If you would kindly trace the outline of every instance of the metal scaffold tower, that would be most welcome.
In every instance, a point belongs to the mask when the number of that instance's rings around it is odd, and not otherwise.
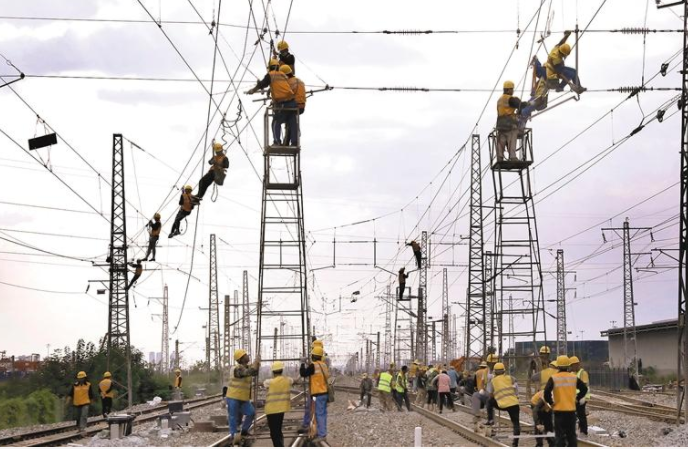
[[[256,351],[260,356],[264,344],[275,338],[270,332],[283,321],[286,332],[278,333],[276,345],[286,344],[288,356],[284,351],[278,355],[278,360],[285,362],[296,362],[309,355],[311,336],[310,310],[307,286],[307,275],[303,199],[303,183],[300,160],[300,146],[273,145],[270,133],[270,122],[276,112],[269,106],[264,117],[264,167],[257,309]],[[274,361],[262,358],[266,362]]]
[[[567,332],[566,309],[566,295],[565,278],[566,274],[564,264],[564,251],[560,248],[556,253],[557,275],[557,297],[556,301],[557,307],[557,313],[556,317],[557,327],[557,355],[567,355]]]
[[[471,152],[470,225],[468,291],[466,305],[466,357],[468,362],[471,358],[481,359],[487,353],[486,334],[486,302],[484,272],[483,226],[481,158],[480,152],[481,146],[480,135],[472,134]]]
[[[531,353],[537,353],[537,340],[546,340],[546,332],[540,251],[534,203],[531,183],[530,166],[533,162],[532,139],[532,130],[527,128],[518,135],[515,159],[503,159],[503,155],[498,153],[497,131],[493,131],[489,136],[489,142],[493,183],[495,195],[495,241],[494,284],[495,302],[499,309],[495,315],[499,334],[497,343],[499,354],[507,353],[504,343],[519,340],[532,343],[531,347],[524,346],[522,354],[517,354],[514,347],[508,348],[507,363],[514,368],[525,370],[526,364],[516,367],[517,357],[526,357]]]
[[[219,300],[217,276],[217,262],[216,239],[215,233],[210,235],[209,265],[209,324],[208,328],[209,344],[208,348],[210,357],[209,360],[214,366],[214,370],[221,370],[221,364],[220,328],[219,317]]]
[[[413,323],[413,319],[417,316],[411,309],[411,298],[405,296],[403,300],[399,300],[398,295],[395,302],[394,337],[393,342],[394,353],[394,357],[393,361],[401,365],[411,363],[414,354]]]
[[[417,320],[416,325],[416,338],[415,357],[423,361],[428,361],[428,337],[427,314],[427,303],[426,299],[427,293],[427,274],[429,262],[428,255],[428,236],[427,231],[422,231],[420,247],[421,247],[421,262],[419,270],[418,305],[416,315]]]
[[[224,315],[223,329],[222,362],[222,366],[225,367],[233,365],[232,359],[231,342],[231,312],[230,296],[225,294],[224,299],[223,307]]]
[[[243,270],[242,295],[242,318],[241,339],[242,345],[241,349],[243,349],[249,353],[251,353],[251,331],[249,294],[248,285],[248,272]],[[257,350],[260,350],[258,346]]]
[[[129,300],[127,286],[128,277],[127,260],[126,209],[124,174],[123,138],[121,134],[113,134],[111,209],[111,222],[109,266],[109,294],[107,353],[107,364],[108,370],[113,370],[112,366],[126,365],[127,375],[127,388],[128,406],[132,407],[132,399],[131,354],[129,324]],[[120,356],[124,355],[124,361],[112,359],[118,358],[115,353]]]

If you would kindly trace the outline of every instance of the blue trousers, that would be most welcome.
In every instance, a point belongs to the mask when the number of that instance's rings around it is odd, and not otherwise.
[[[307,398],[303,423],[304,428],[310,426],[312,406],[312,399],[315,399],[315,413],[317,424],[317,436],[323,438],[327,437],[327,402],[328,396],[326,394]]]
[[[235,399],[226,398],[228,414],[229,433],[233,436],[236,435],[239,422],[241,420],[240,415],[244,416],[241,425],[241,432],[246,434],[251,426],[255,415],[254,407],[250,401],[243,401]]]
[[[297,146],[299,133],[298,131],[297,122],[298,107],[295,100],[291,100],[275,104],[275,113],[272,124],[274,140],[274,145],[281,145],[282,124],[286,124],[289,130],[295,130],[295,132],[288,133],[288,141],[284,143],[289,146]]]

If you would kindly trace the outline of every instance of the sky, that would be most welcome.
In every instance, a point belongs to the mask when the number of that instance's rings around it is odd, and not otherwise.
[[[546,1],[530,0],[436,1],[429,4],[407,1],[347,2],[346,7],[313,0],[277,0],[264,4],[205,0],[29,0],[0,6],[0,54],[28,76],[0,90],[0,187],[4,212],[0,216],[0,349],[20,356],[75,345],[79,338],[97,342],[107,331],[107,296],[94,294],[106,272],[91,262],[104,263],[109,237],[112,133],[124,134],[130,259],[144,254],[146,243],[144,224],[158,210],[166,221],[176,213],[179,190],[187,181],[195,185],[204,172],[210,138],[232,142],[236,136],[219,131],[221,114],[234,121],[240,99],[239,142],[229,146],[230,169],[215,203],[208,198],[190,219],[191,231],[198,213],[195,251],[192,231],[168,241],[170,222],[164,226],[156,263],[149,263],[131,298],[131,342],[146,353],[160,350],[161,330],[159,296],[168,284],[171,340],[179,340],[187,362],[203,359],[208,297],[208,249],[210,233],[218,237],[219,297],[241,291],[243,270],[248,270],[250,301],[256,301],[260,232],[263,106],[245,93],[264,73],[270,38],[278,28],[297,57],[296,73],[311,89],[334,88],[311,96],[301,120],[302,167],[310,301],[317,333],[324,339],[328,352],[340,363],[364,345],[365,334],[384,332],[385,290],[400,266],[413,267],[412,253],[403,245],[428,230],[433,247],[428,289],[428,316],[441,316],[442,268],[447,265],[450,303],[460,329],[467,286],[470,135],[481,134],[486,249],[494,249],[493,188],[487,141],[495,120],[495,105],[505,79],[516,81],[517,95],[528,97],[528,64],[535,53],[543,61],[547,53],[536,41],[548,26],[547,49],[555,45],[565,29],[587,29],[577,47],[580,82],[590,90],[577,101],[569,101],[532,120],[534,164],[531,170],[546,301],[548,339],[555,339],[556,249],[564,249],[567,271],[567,311],[569,339],[601,339],[600,331],[623,324],[623,254],[618,235],[600,228],[621,226],[627,216],[632,227],[653,227],[653,232],[639,232],[632,241],[634,257],[634,290],[638,325],[677,317],[677,275],[672,258],[652,250],[677,248],[680,123],[673,90],[647,91],[629,99],[627,93],[606,91],[628,86],[679,88],[681,33],[627,34],[609,31],[632,27],[677,30],[683,25],[676,12],[656,9],[654,1],[623,0]],[[47,131],[37,114],[61,137],[57,146],[28,153],[27,140]],[[210,124],[208,118],[214,43],[205,24],[218,19],[220,28]],[[430,88],[446,91],[412,92],[348,89],[354,87]],[[383,30],[434,30],[429,34],[385,34]],[[16,69],[3,65],[3,79],[16,79]],[[269,27],[262,42],[254,25]],[[664,121],[654,120],[657,109],[666,109]],[[670,64],[666,76],[656,75],[667,60]],[[412,273],[407,285],[417,288],[417,273]],[[338,240],[333,268],[333,239]],[[626,139],[642,123],[642,131]],[[527,324],[517,317],[516,328]]]

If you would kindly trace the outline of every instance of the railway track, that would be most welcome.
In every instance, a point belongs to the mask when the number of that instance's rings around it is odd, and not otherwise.
[[[678,415],[676,408],[657,404],[619,394],[604,392],[594,392],[589,403],[589,408],[595,410],[601,410],[612,411],[630,415],[644,417],[652,420],[670,423],[675,423]],[[680,423],[685,423],[685,416],[682,414]]]
[[[108,428],[106,419],[99,418],[88,422],[88,426],[84,432],[79,432],[76,424],[65,423],[65,424],[47,429],[18,433],[0,438],[0,446],[11,447],[36,447],[62,445],[78,439],[94,435]],[[154,421],[159,417],[168,413],[167,403],[165,403],[142,412],[138,413],[130,413],[136,416],[133,425]],[[215,403],[221,395],[214,395],[209,397],[189,400],[185,402],[185,409],[189,410],[201,407]]]

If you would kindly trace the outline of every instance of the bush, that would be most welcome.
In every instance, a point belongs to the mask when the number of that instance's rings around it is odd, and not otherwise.
[[[10,399],[0,402],[0,429],[21,426],[28,422],[27,415],[27,409],[23,400],[16,398],[14,399]]]
[[[25,402],[27,413],[31,423],[44,424],[56,422],[59,418],[58,414],[59,398],[45,389],[43,389],[30,394]]]

